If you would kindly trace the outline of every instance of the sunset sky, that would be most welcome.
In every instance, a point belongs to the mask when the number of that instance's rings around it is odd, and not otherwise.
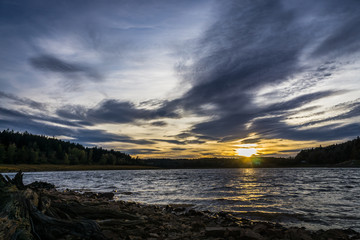
[[[0,0],[0,130],[7,129],[55,137],[86,145],[118,150],[139,157],[169,157],[173,158],[222,157],[251,154],[286,156],[295,155],[300,149],[342,142],[360,136],[360,0],[231,0],[222,1],[200,0],[195,1],[149,0],[65,0],[61,1],[47,0]]]

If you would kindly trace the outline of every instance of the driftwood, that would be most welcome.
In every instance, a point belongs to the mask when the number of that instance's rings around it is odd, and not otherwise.
[[[89,239],[100,240],[107,239],[102,233],[97,220],[106,227],[113,224],[126,226],[141,223],[138,217],[129,213],[111,210],[101,207],[94,207],[87,205],[83,205],[72,196],[66,199],[57,196],[57,192],[52,184],[41,182],[36,182],[25,186],[22,181],[23,175],[20,171],[13,179],[0,175],[0,239],[10,239],[14,240],[27,239],[41,240],[44,239]]]

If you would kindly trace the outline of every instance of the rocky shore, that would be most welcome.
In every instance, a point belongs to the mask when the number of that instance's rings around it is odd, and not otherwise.
[[[317,239],[360,239],[360,234],[350,229],[346,230],[337,229],[312,231],[295,227],[286,228],[280,225],[263,222],[255,222],[244,219],[240,219],[226,213],[201,212],[180,205],[166,206],[145,205],[133,202],[113,201],[113,193],[79,193],[72,191],[58,192],[52,184],[37,182],[24,186],[22,182],[22,174],[18,173],[13,180],[0,174],[0,239],[90,239],[100,240],[107,239],[125,239],[130,240],[145,239],[149,240],[162,239],[240,239],[255,240],[278,239],[300,240]]]

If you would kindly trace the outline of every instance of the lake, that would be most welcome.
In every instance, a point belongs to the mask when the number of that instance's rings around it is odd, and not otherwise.
[[[303,226],[310,229],[351,228],[360,232],[360,169],[353,168],[286,168],[272,169],[249,168],[247,169],[182,169],[160,170],[130,170],[96,171],[48,172],[24,173],[24,180],[25,184],[35,181],[44,181],[52,183],[60,190],[69,189],[80,191],[108,192],[114,190],[116,200],[134,201],[148,204],[185,204],[198,210],[223,211],[229,212],[236,216],[256,220],[262,220],[281,223],[287,226]]]

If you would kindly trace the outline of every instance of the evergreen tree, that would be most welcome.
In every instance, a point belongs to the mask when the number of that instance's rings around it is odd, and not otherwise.
[[[2,163],[6,163],[5,162],[7,158],[7,155],[5,147],[3,144],[0,144],[0,164]]]
[[[16,158],[15,160],[16,154],[16,145],[13,143],[11,143],[8,147],[7,151],[7,155],[8,159],[7,159],[6,163],[13,164],[15,163],[16,165]]]

